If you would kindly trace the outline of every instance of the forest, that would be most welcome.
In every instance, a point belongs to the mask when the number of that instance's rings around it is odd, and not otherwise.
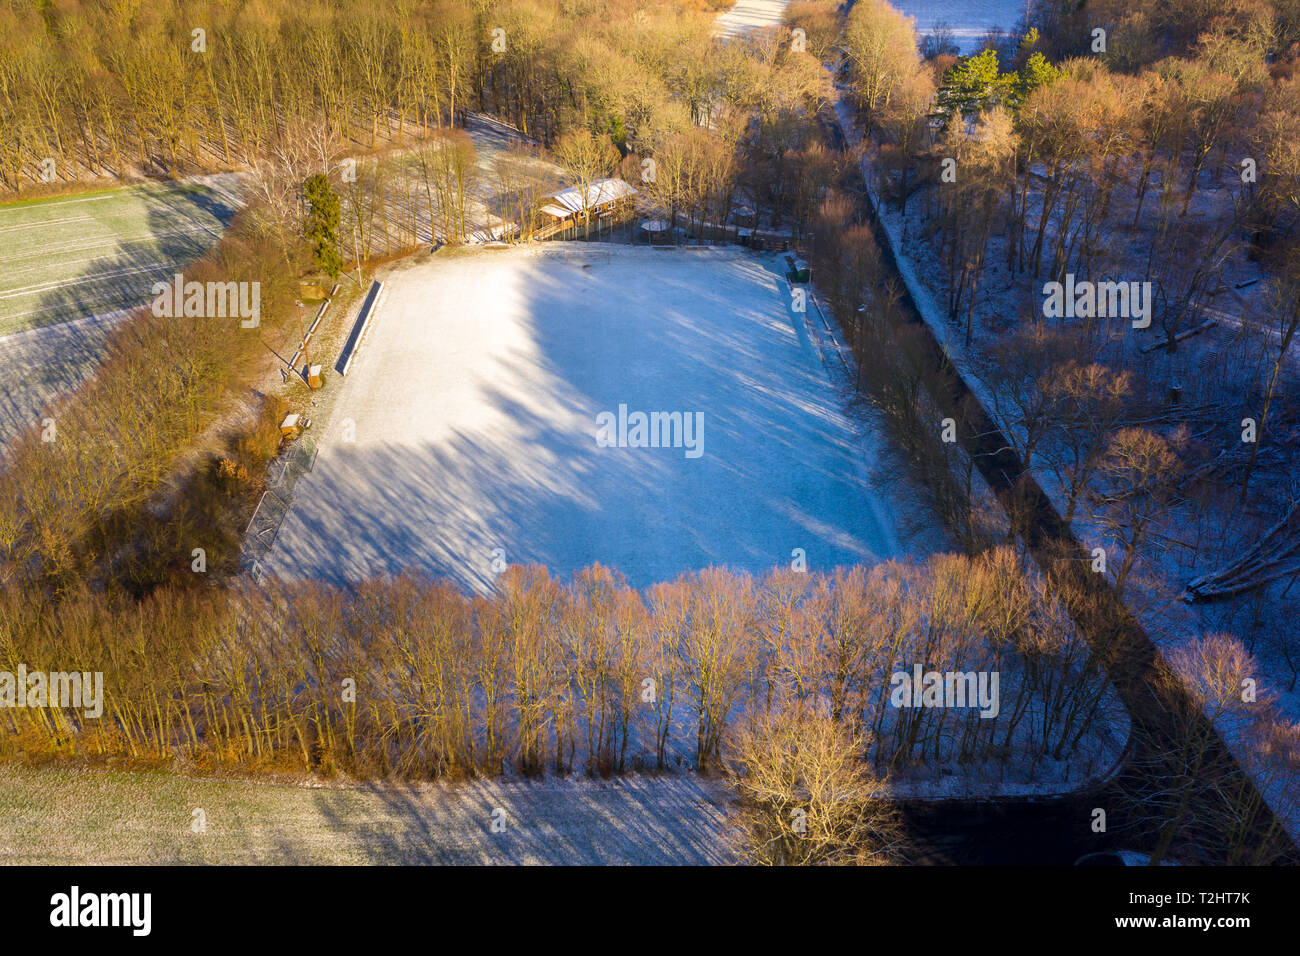
[[[114,332],[96,375],[47,409],[0,457],[0,664],[105,672],[109,719],[88,724],[59,709],[4,714],[0,748],[8,757],[394,778],[693,771],[733,773],[742,791],[749,852],[758,862],[858,862],[901,841],[884,787],[922,782],[939,765],[990,782],[1105,773],[1106,736],[1126,732],[1099,643],[1082,639],[1071,613],[1087,596],[1054,592],[1033,566],[1018,515],[1003,513],[950,428],[902,315],[899,260],[932,295],[950,357],[1120,599],[1133,606],[1166,652],[1151,673],[1250,746],[1236,752],[1288,819],[1300,760],[1294,699],[1300,655],[1287,624],[1300,603],[1300,501],[1293,468],[1300,432],[1292,345],[1300,328],[1300,4],[1287,0],[1036,1],[1019,27],[960,57],[882,0],[796,0],[779,27],[720,43],[710,3],[544,0],[220,4],[126,0],[2,0],[0,25],[0,201],[23,200],[229,170],[246,178],[249,203],[187,279],[259,282],[263,332],[294,332],[299,280],[322,281],[430,246],[471,244],[480,225],[512,221],[527,242],[540,200],[556,187],[618,174],[642,188],[645,207],[697,242],[723,242],[739,222],[784,238],[812,264],[815,287],[853,352],[856,397],[893,440],[895,467],[915,479],[959,553],[916,562],[753,577],[713,567],[638,591],[600,565],[561,580],[540,567],[513,568],[490,598],[411,574],[339,591],[315,582],[252,584],[238,564],[239,539],[280,449],[277,424],[291,407],[262,341],[230,322],[137,314]],[[1002,674],[999,716],[886,706],[890,674],[913,666]],[[1150,283],[1151,328],[1044,308],[1046,288],[1068,281]],[[1232,790],[1205,831],[1248,853],[1259,793]],[[1161,752],[1161,773],[1184,779],[1212,747],[1188,710],[1177,752]],[[815,842],[769,829],[795,805],[819,807]],[[467,129],[480,116],[510,128],[510,148],[483,156]],[[1202,812],[1140,794],[1166,827]],[[819,769],[856,795],[844,803],[807,789]],[[1259,698],[1237,699],[1244,679],[1261,682]],[[213,557],[194,574],[194,547]]]

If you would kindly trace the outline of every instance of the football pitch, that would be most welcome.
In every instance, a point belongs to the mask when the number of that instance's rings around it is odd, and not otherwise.
[[[655,250],[610,244],[549,244],[540,248],[484,250],[410,261],[386,273],[386,297],[345,380],[328,386],[339,390],[314,469],[295,489],[293,505],[263,566],[272,575],[344,583],[414,568],[484,592],[506,564],[538,563],[563,576],[595,562],[620,569],[636,588],[714,564],[753,572],[804,562],[812,570],[899,557],[895,510],[871,475],[878,443],[847,413],[845,395],[827,370],[811,316],[794,310],[782,258],[721,250]]]

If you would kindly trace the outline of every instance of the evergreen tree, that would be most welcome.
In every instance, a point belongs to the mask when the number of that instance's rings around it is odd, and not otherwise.
[[[1012,74],[1001,74],[997,54],[993,49],[986,49],[977,55],[965,57],[949,70],[938,93],[937,102],[939,112],[946,117],[958,112],[965,116],[972,116],[990,109],[1006,100],[1011,90]]]
[[[1015,76],[1012,86],[1011,105],[1017,108],[1037,89],[1056,81],[1062,75],[1061,71],[1050,63],[1041,52],[1033,52]]]
[[[1015,110],[1037,89],[1056,81],[1063,74],[1040,52],[1028,52],[1037,41],[1037,32],[1031,30],[1021,43],[1017,57],[1023,61],[1018,71],[1002,73],[997,54],[993,49],[985,49],[979,54],[962,58],[946,75],[937,95],[937,111],[945,120],[957,112],[969,118],[999,105]]]
[[[309,207],[304,233],[313,250],[313,261],[316,268],[334,278],[338,277],[343,264],[339,246],[340,200],[325,174],[316,174],[304,181],[304,195]]]

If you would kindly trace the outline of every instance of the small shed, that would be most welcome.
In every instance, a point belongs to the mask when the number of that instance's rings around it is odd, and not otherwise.
[[[289,413],[282,422],[280,428],[282,439],[292,439],[297,437],[306,429],[310,427],[311,421],[298,413]]]

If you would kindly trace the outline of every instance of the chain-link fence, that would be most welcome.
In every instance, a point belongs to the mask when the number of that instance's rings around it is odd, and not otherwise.
[[[244,533],[240,566],[258,580],[263,576],[262,561],[272,548],[281,525],[291,506],[294,487],[300,478],[313,468],[317,452],[317,444],[310,439],[302,438],[290,444],[279,457],[272,462],[268,469],[268,486],[257,506]]]

